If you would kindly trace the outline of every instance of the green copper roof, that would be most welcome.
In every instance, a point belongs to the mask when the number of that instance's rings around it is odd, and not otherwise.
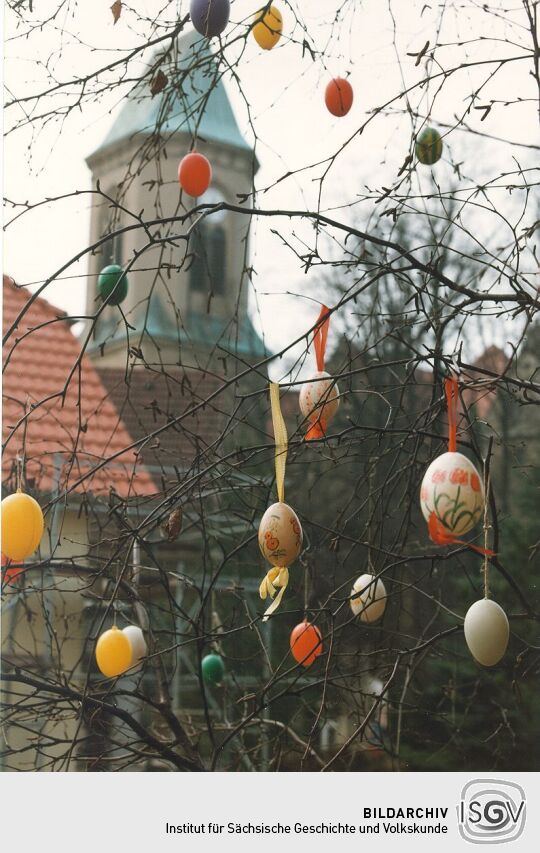
[[[99,151],[121,140],[132,139],[141,141],[144,136],[153,134],[158,127],[162,137],[167,138],[177,132],[192,134],[196,131],[199,138],[232,146],[248,151],[253,150],[241,135],[221,77],[221,71],[208,46],[208,41],[193,30],[177,40],[177,63],[172,54],[165,59],[160,68],[167,76],[169,81],[162,93],[152,96],[150,90],[150,80],[146,77],[126,98],[124,104],[103,142],[89,159]],[[194,66],[188,73],[184,74],[190,66]]]
[[[130,332],[130,343],[139,345],[142,333],[157,341],[174,341],[180,344],[189,344],[210,349],[217,346],[228,352],[241,354],[253,358],[264,358],[269,354],[247,315],[242,316],[239,329],[225,319],[208,313],[190,312],[185,327],[178,328],[170,311],[166,310],[158,294],[152,294],[147,312],[134,323]],[[103,344],[113,346],[125,341],[126,337],[125,323],[119,322],[119,317],[111,316],[98,322],[94,331],[94,335],[88,347],[89,353],[98,350]],[[142,345],[144,350],[144,339]]]

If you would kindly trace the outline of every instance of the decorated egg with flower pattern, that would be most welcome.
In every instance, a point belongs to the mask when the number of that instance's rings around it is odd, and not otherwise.
[[[339,390],[336,382],[326,371],[317,371],[310,382],[304,383],[301,388],[299,399],[299,405],[302,414],[311,424],[319,420],[324,429],[335,415],[339,407]]]
[[[277,502],[267,509],[260,523],[258,537],[260,550],[266,560],[276,567],[288,567],[299,555],[302,547],[303,535],[299,519],[293,509],[283,502]]]
[[[422,482],[420,494],[421,511],[428,522],[432,513],[444,527],[454,535],[461,535],[471,530],[483,518],[485,496],[481,477],[474,465],[462,453],[449,451],[436,458],[428,468]]]

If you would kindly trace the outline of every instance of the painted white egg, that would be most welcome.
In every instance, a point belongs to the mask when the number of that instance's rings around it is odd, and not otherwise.
[[[311,381],[302,384],[299,397],[299,404],[302,415],[311,423],[320,420],[324,427],[333,419],[339,407],[339,390],[336,382],[326,371],[317,371]]]
[[[374,575],[370,574],[362,574],[355,582],[351,591],[351,595],[350,606],[355,616],[360,616],[361,620],[367,623],[373,623],[382,617],[386,606],[386,590],[383,582],[380,578],[376,579]]]
[[[148,651],[146,642],[142,631],[140,627],[134,625],[130,625],[123,629],[123,632],[127,637],[131,645],[132,651],[132,666],[137,663],[140,659],[145,657]]]
[[[505,654],[509,638],[509,625],[507,617],[504,611],[495,601],[488,599],[483,599],[474,603],[467,612],[464,623],[464,632],[467,645],[471,653],[477,662],[485,666],[493,666],[499,662]]]
[[[484,507],[484,491],[481,477],[475,467],[469,459],[459,452],[446,452],[434,460],[428,468],[422,482],[420,493],[420,500],[423,516],[428,522],[432,511],[446,529],[455,535],[461,535],[471,530],[483,517]]]
[[[288,567],[298,556],[301,550],[303,538],[302,529],[298,517],[291,507],[284,503],[278,501],[267,509],[260,523],[258,536],[259,546],[263,555],[273,566],[282,567]]]

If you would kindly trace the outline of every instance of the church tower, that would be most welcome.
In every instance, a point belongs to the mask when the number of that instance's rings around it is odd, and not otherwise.
[[[222,72],[205,39],[193,30],[180,38],[169,52],[154,58],[154,77],[164,73],[168,80],[162,92],[153,96],[148,76],[126,99],[102,145],[87,159],[94,185],[113,201],[96,196],[91,219],[91,244],[120,229],[130,228],[106,241],[91,257],[87,293],[87,315],[94,315],[101,304],[96,288],[100,269],[114,262],[128,268],[129,293],[121,306],[105,305],[93,331],[89,352],[99,369],[126,366],[126,346],[139,349],[146,364],[211,363],[217,347],[222,357],[224,350],[250,360],[263,357],[265,350],[250,321],[248,308],[249,216],[220,211],[194,225],[196,217],[176,222],[142,227],[140,223],[184,214],[198,203],[226,201],[236,204],[251,192],[253,175],[257,167],[254,153],[241,134],[221,78]],[[179,160],[194,147],[210,160],[213,173],[210,189],[201,199],[181,198],[177,175]]]
[[[218,406],[200,405],[228,378],[267,355],[262,342],[253,328],[248,312],[249,216],[219,210],[197,223],[197,216],[162,224],[156,220],[182,216],[200,203],[240,203],[243,196],[249,200],[257,163],[253,151],[241,134],[221,78],[223,70],[209,48],[208,41],[192,30],[153,60],[152,72],[128,95],[102,145],[87,159],[95,188],[100,188],[91,212],[91,245],[111,234],[90,259],[86,312],[91,318],[101,309],[86,349],[131,435],[142,442],[142,460],[158,479],[188,465],[220,434],[228,403],[221,393]],[[213,174],[210,189],[199,200],[181,194],[178,182],[178,162],[194,147],[209,159]],[[98,272],[113,262],[127,269],[128,294],[120,306],[104,305],[98,295]],[[151,94],[160,73],[167,78],[162,92]],[[162,426],[157,442],[143,440]]]

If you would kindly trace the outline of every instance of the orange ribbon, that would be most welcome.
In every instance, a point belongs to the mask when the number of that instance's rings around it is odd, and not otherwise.
[[[313,340],[315,349],[317,368],[318,371],[324,371],[324,360],[329,324],[329,308],[322,303],[318,320],[314,332],[314,336]]]
[[[325,437],[325,426],[321,421],[320,415],[317,420],[310,426],[305,436],[306,441],[323,438]]]
[[[456,452],[457,444],[457,417],[458,395],[458,381],[456,376],[454,374],[449,378],[445,379],[445,390],[447,403],[449,427],[448,444],[448,448],[449,452]]]
[[[329,310],[327,306],[322,304],[318,320],[314,332],[313,341],[315,350],[317,369],[320,372],[324,371],[324,364],[325,354],[329,325]],[[305,436],[306,441],[317,439],[324,438],[326,425],[322,418],[324,410],[324,404],[320,413],[315,422],[311,424]]]
[[[459,544],[469,548],[483,555],[494,556],[496,552],[481,547],[458,538],[449,531],[437,517],[433,511],[429,516],[428,527],[429,535],[431,539],[435,544],[440,545]]]

